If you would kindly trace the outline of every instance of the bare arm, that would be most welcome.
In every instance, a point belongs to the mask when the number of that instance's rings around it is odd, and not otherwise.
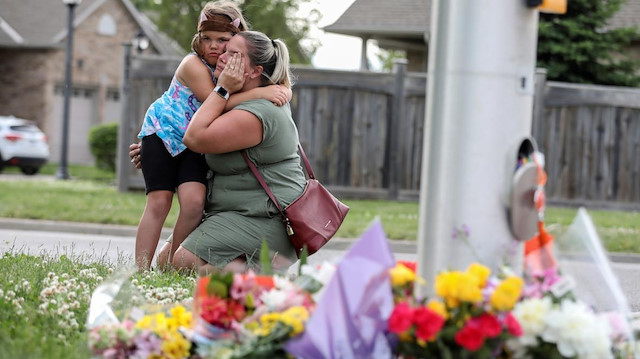
[[[272,85],[268,86],[255,88],[241,93],[237,93],[231,96],[230,97],[225,107],[225,111],[230,111],[236,106],[246,101],[254,99],[265,99],[273,103],[278,106],[282,106],[291,100],[292,96],[292,90],[282,85]]]
[[[183,139],[184,144],[194,152],[207,153],[226,153],[252,147],[260,143],[262,139],[262,124],[256,116],[249,112],[241,110],[233,110],[223,114],[224,109],[227,101],[216,93],[212,92],[196,112],[193,117]],[[232,66],[227,66],[221,75],[219,81],[229,92],[233,93],[242,87],[244,68],[239,55],[235,55],[231,61]],[[229,70],[236,67],[236,70]]]
[[[199,101],[202,102],[206,99],[213,89],[214,85],[209,68],[201,62],[201,60],[196,56],[186,56],[183,60],[176,71],[176,77],[180,83],[188,87],[189,87]]]

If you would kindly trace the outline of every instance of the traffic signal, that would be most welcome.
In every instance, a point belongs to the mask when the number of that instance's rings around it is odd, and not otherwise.
[[[525,0],[527,7],[537,7],[540,12],[547,13],[558,14],[562,14],[566,13],[567,9],[567,0]]]

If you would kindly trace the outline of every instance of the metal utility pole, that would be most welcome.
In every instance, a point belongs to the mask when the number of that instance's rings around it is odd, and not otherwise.
[[[515,243],[507,218],[507,200],[516,163],[518,144],[530,135],[534,94],[534,79],[536,56],[538,11],[525,6],[524,1],[508,0],[433,0],[429,51],[427,102],[420,202],[420,216],[418,238],[419,273],[425,278],[433,278],[437,271],[449,268],[463,269],[472,262],[478,261],[495,268],[504,260],[518,267],[522,256],[522,246]]]

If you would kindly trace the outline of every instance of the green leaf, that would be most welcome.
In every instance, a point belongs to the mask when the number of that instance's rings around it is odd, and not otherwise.
[[[308,252],[307,247],[308,246],[304,245],[300,255],[300,261],[298,269],[298,275],[299,277],[302,273],[301,272],[301,268],[308,263]]]
[[[262,243],[260,255],[260,261],[262,269],[262,274],[267,275],[273,275],[273,271],[271,263],[270,252],[268,245],[265,239],[264,241],[263,239]]]

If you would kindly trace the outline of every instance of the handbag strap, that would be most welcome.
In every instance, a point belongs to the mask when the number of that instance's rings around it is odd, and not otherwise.
[[[289,220],[281,206],[266,183],[264,179],[253,162],[248,157],[246,150],[239,151],[240,152],[251,171],[259,182],[268,196],[275,205],[280,213],[284,221],[287,226],[288,233],[290,229],[290,224]],[[315,179],[311,166],[301,145],[298,142],[298,148],[306,168],[308,174],[311,179]],[[293,233],[292,229],[290,234],[294,234]]]

